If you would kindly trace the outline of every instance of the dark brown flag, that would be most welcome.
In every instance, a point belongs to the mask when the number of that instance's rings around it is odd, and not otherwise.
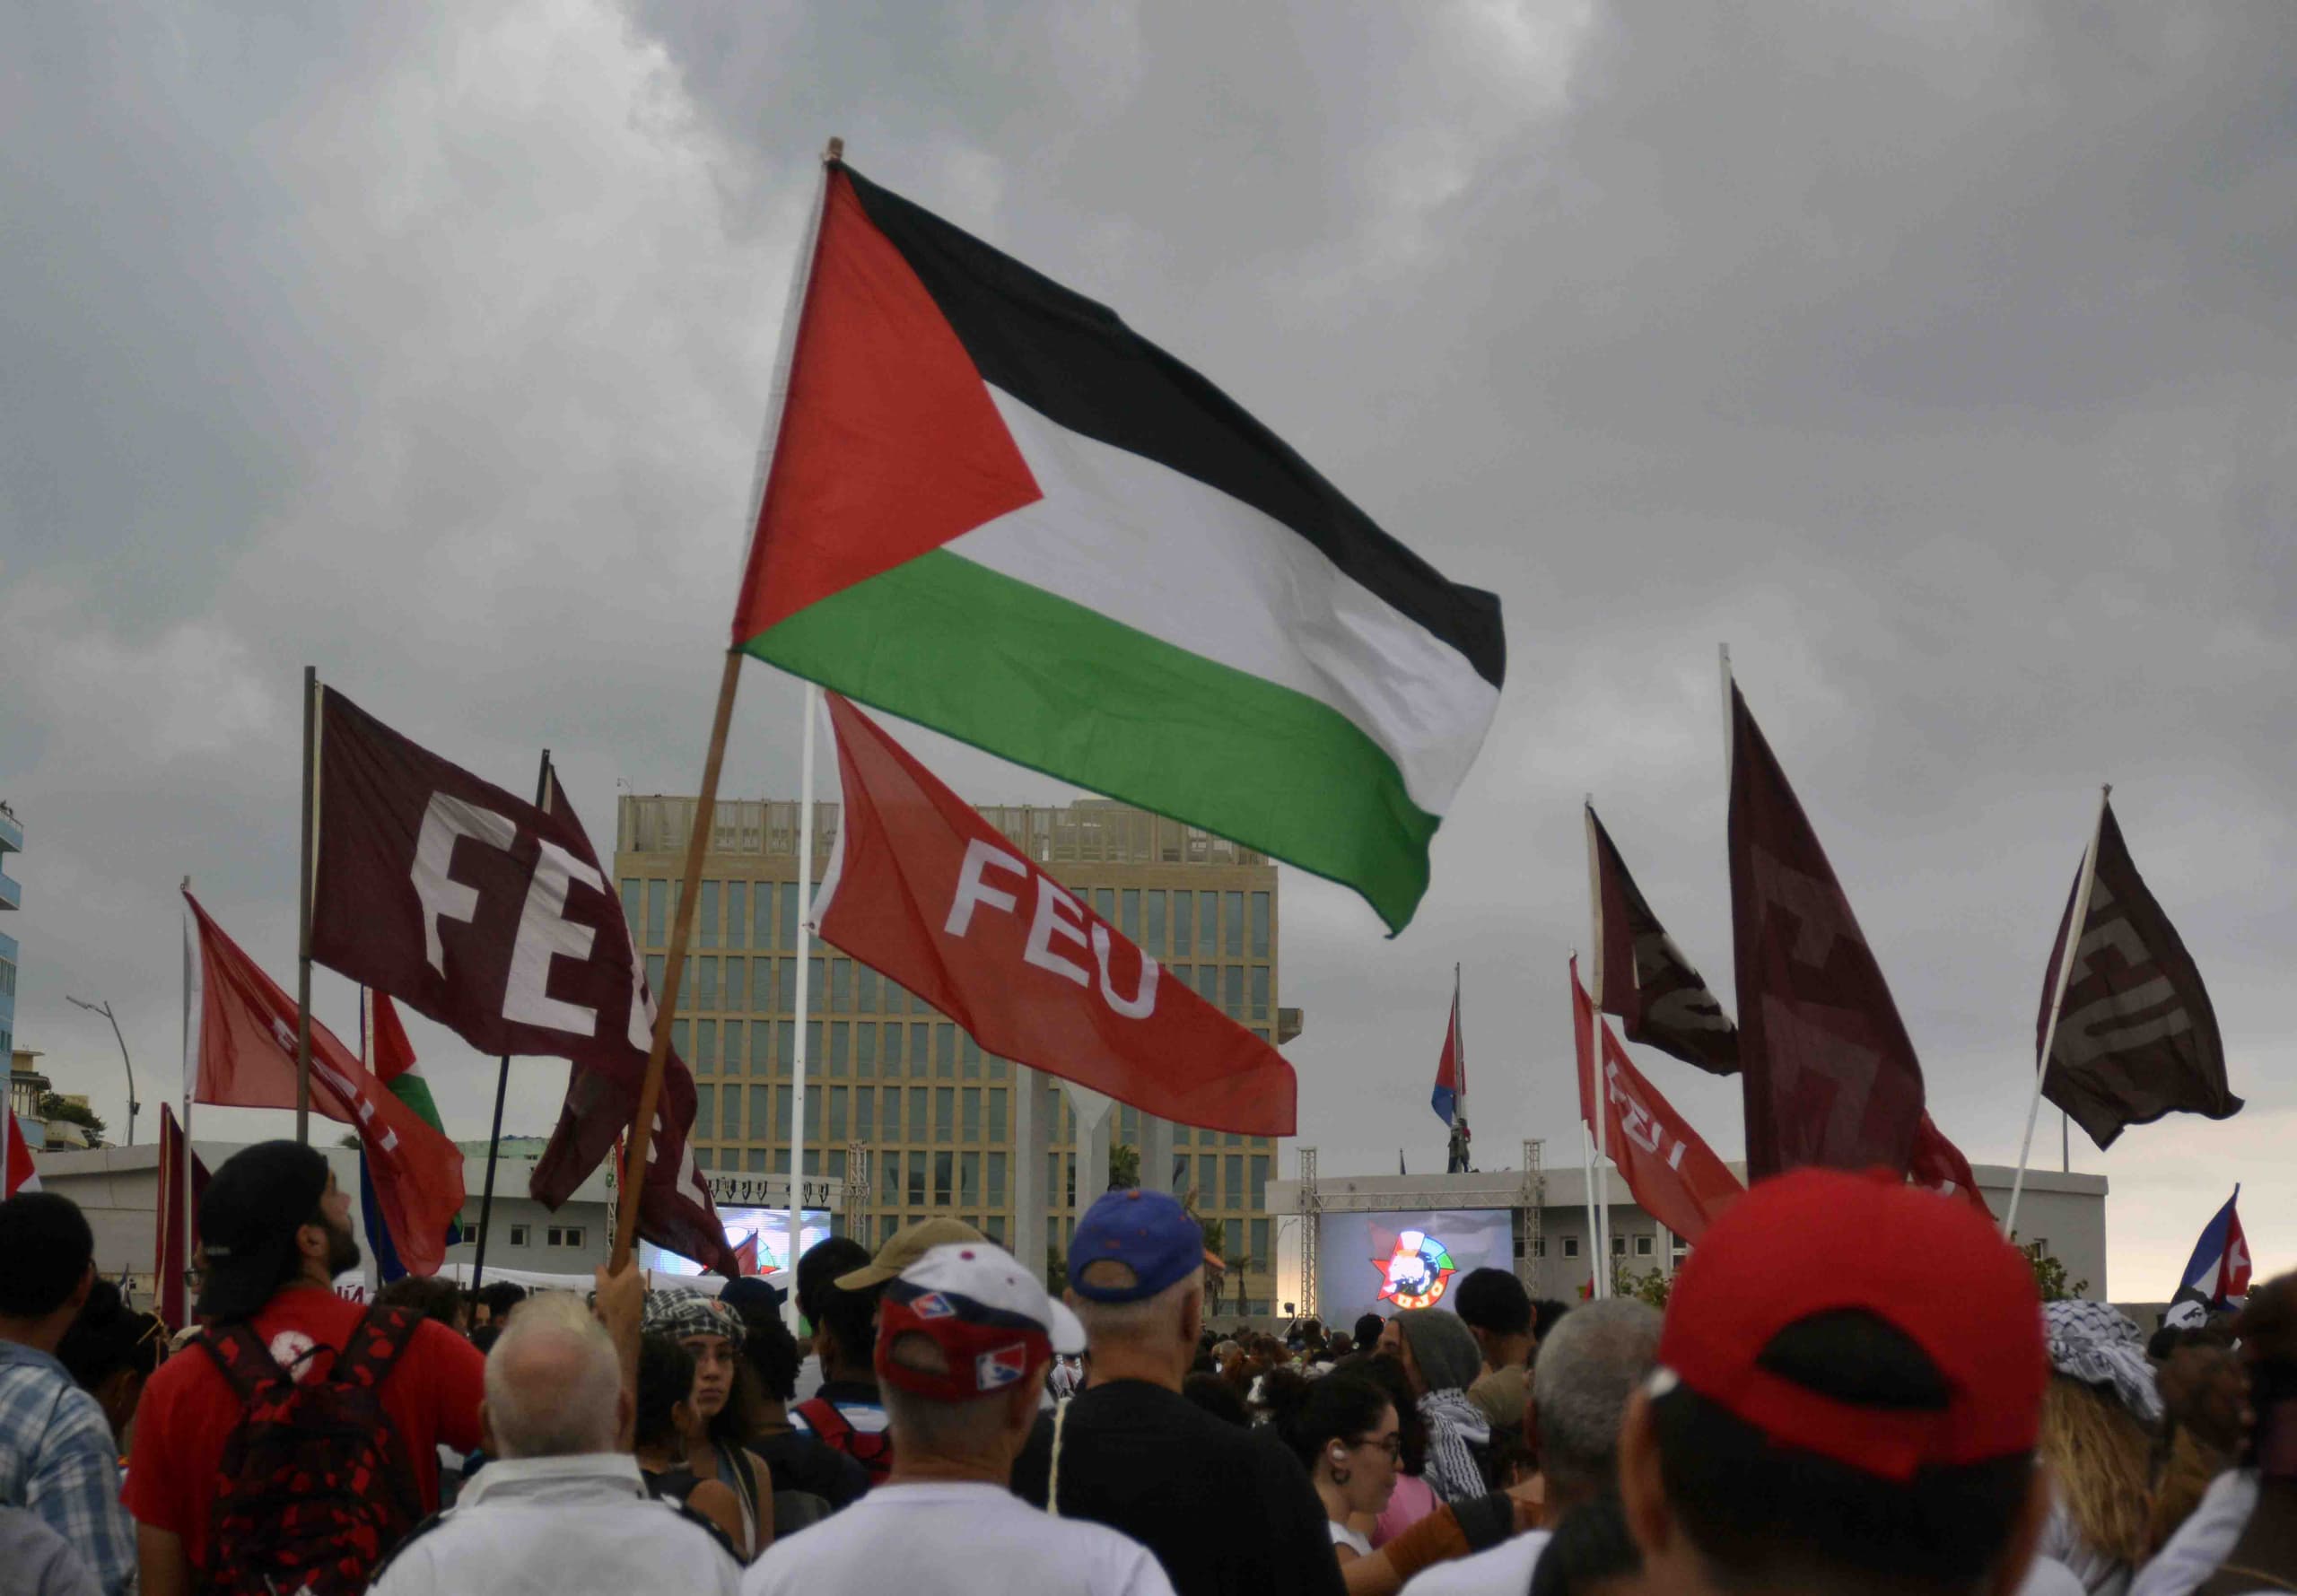
[[[319,826],[311,929],[313,959],[443,1024],[483,1053],[557,1056],[574,1062],[563,1115],[532,1180],[532,1195],[555,1208],[597,1165],[634,1113],[651,1040],[652,1011],[621,904],[577,818],[562,803],[546,811],[413,744],[331,689],[324,693],[319,746]],[[706,1264],[731,1268],[731,1255],[686,1139],[694,1114],[695,1086],[675,1053],[668,1060],[640,1230],[646,1238]]]
[[[1680,950],[1643,897],[1591,805],[1585,807],[1592,876],[1591,891],[1596,911],[1595,1000],[1601,1009],[1620,1017],[1627,1039],[1655,1047],[1709,1073],[1730,1076],[1739,1070],[1738,1031],[1697,969]]]
[[[1807,817],[1734,684],[1731,688],[1732,758],[1728,836],[1750,1182],[1800,1164],[1908,1169],[1926,1108],[1920,1065],[1877,963]]]
[[[2080,1123],[2100,1148],[2109,1147],[2125,1128],[2182,1112],[2223,1120],[2240,1111],[2244,1102],[2231,1093],[2219,1029],[2198,969],[2133,863],[2109,805],[2101,806],[2091,894],[2045,1075],[2043,1095]],[[2037,1030],[2038,1060],[2044,1043],[2070,923],[2082,885],[2079,870],[2045,972]]]

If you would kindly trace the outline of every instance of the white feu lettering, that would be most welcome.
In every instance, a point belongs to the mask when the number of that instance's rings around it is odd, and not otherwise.
[[[1083,948],[1089,946],[1083,929],[1082,911],[1076,900],[1046,876],[1036,876],[1036,904],[1023,956],[1026,962],[1065,977],[1082,986],[1091,986],[1091,974],[1085,967],[1051,950],[1051,939],[1056,934]]]
[[[550,998],[546,990],[550,962],[556,957],[588,960],[595,938],[595,929],[565,920],[563,914],[571,881],[579,881],[594,890],[604,891],[600,872],[546,839],[541,844],[521,915],[506,984],[502,1011],[505,1019],[585,1036],[597,1033],[597,1012],[593,1008]]]
[[[459,838],[471,837],[507,851],[517,836],[516,825],[507,817],[445,793],[434,793],[425,809],[411,874],[413,885],[422,906],[426,956],[431,966],[443,976],[443,948],[439,926],[442,918],[469,922],[475,916],[478,895],[475,888],[453,879],[450,873],[455,844]]]
[[[974,909],[981,903],[1007,913],[1016,910],[1017,896],[983,882],[983,870],[992,865],[1026,881],[1030,872],[1026,864],[1006,850],[979,838],[969,841],[954,899],[944,927],[947,935],[961,938],[967,934]]]
[[[1141,971],[1138,990],[1131,999],[1122,999],[1116,991],[1111,974],[1109,955],[1113,941],[1105,926],[1096,923],[1091,929],[1091,943],[1099,971],[1103,995],[1111,1008],[1119,1015],[1131,1019],[1145,1019],[1153,1013],[1159,970],[1157,961],[1143,951],[1140,955]]]

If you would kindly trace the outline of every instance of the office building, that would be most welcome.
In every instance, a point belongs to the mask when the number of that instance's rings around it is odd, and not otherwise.
[[[865,1186],[840,1204],[867,1245],[927,1211],[953,1212],[1017,1251],[1064,1250],[1077,1215],[1080,1164],[1087,1184],[1106,1166],[1089,1146],[1079,1159],[1076,1105],[1056,1082],[991,1055],[923,1001],[817,940],[811,943],[804,1173]],[[696,1159],[707,1172],[788,1174],[798,945],[797,803],[732,800],[717,806],[673,1042],[697,1078]],[[1089,799],[1059,807],[981,806],[983,818],[1194,990],[1273,1042],[1297,1033],[1297,1012],[1280,1010],[1277,870],[1262,854],[1120,803]],[[1140,1183],[1193,1191],[1200,1216],[1219,1225],[1218,1256],[1235,1261],[1223,1287],[1229,1308],[1264,1313],[1273,1292],[1273,1243],[1266,1187],[1276,1174],[1276,1141],[1157,1123],[1122,1105],[1109,1115],[1107,1158],[1138,1160]],[[619,805],[616,876],[650,979],[659,989],[695,804],[686,798],[625,795]],[[1041,1137],[1046,1157],[1041,1202],[1017,1207],[1017,1121],[1035,1109],[1018,1140]],[[816,879],[838,834],[839,805],[815,807]]]

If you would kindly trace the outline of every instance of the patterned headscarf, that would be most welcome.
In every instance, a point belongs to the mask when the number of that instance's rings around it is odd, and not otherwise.
[[[739,1353],[747,1332],[739,1315],[721,1301],[690,1293],[659,1289],[649,1292],[642,1324],[643,1333],[666,1335],[677,1340],[694,1336],[718,1336],[729,1340],[732,1351]]]
[[[2160,1420],[2162,1409],[2151,1364],[2144,1356],[2143,1333],[2135,1322],[2106,1303],[2070,1300],[2045,1303],[2044,1312],[2048,1352],[2056,1372],[2093,1386],[2109,1386],[2135,1417],[2150,1425]]]

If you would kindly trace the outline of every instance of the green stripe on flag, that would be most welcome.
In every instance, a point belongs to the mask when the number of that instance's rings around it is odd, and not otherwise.
[[[1048,774],[1208,830],[1358,891],[1394,932],[1407,924],[1428,882],[1428,844],[1440,823],[1411,801],[1393,761],[1343,714],[1301,693],[1207,659],[945,550],[931,552],[815,604],[745,643],[745,651],[801,676]]]

